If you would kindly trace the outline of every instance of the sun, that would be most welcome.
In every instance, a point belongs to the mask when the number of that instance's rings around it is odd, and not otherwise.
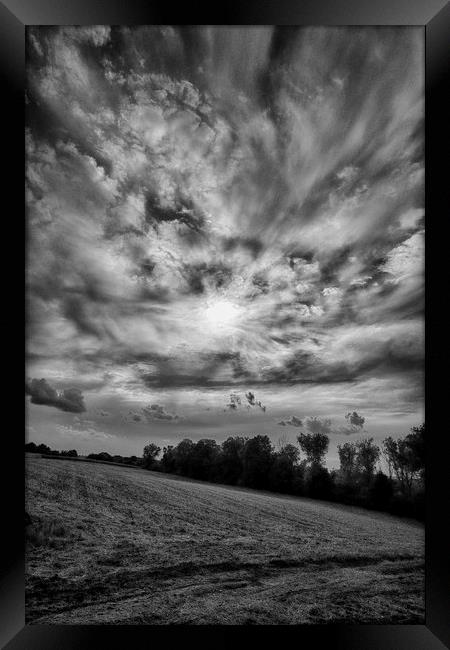
[[[205,318],[206,322],[210,327],[223,332],[232,332],[235,328],[239,319],[240,311],[236,305],[230,301],[224,298],[216,298],[209,301],[205,310]]]

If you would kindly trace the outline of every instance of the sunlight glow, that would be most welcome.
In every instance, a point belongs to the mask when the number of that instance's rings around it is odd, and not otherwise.
[[[227,299],[220,298],[210,301],[205,311],[205,318],[210,327],[223,331],[233,330],[236,325],[239,317],[240,311],[238,307]]]

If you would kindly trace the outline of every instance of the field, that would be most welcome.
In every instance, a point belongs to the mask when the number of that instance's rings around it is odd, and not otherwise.
[[[27,623],[56,624],[281,624],[362,622],[367,623],[424,623],[424,529],[421,524],[359,509],[309,500],[197,482],[131,468],[27,457],[26,508],[32,523],[27,527],[26,602]]]

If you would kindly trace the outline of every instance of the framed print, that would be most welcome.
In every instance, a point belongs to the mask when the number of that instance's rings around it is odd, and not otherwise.
[[[162,3],[73,3],[62,8],[51,2],[0,4],[7,168],[4,225],[4,339],[10,356],[3,394],[8,395],[8,476],[4,485],[7,546],[1,578],[2,644],[9,648],[96,647],[100,643],[137,646],[186,636],[233,639],[243,632],[351,648],[450,648],[448,544],[443,515],[449,494],[443,417],[446,359],[444,303],[447,269],[441,225],[447,213],[443,155],[448,138],[448,3],[292,3],[188,8],[178,13]],[[25,287],[25,437],[17,433],[19,368],[16,345],[23,278]],[[25,219],[21,220],[18,199],[24,197]]]

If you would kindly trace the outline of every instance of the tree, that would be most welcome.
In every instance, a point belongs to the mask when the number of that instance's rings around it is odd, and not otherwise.
[[[270,484],[271,488],[277,491],[287,493],[292,492],[294,488],[296,476],[296,468],[299,458],[299,451],[295,446],[290,443],[280,444],[280,450],[274,454],[270,478]]]
[[[325,499],[329,499],[333,493],[333,480],[328,470],[320,464],[314,463],[307,469],[305,476],[305,484],[306,494],[314,498]]]
[[[143,454],[143,467],[146,469],[151,469],[155,464],[156,458],[161,451],[160,447],[154,443],[150,443],[144,447]]]
[[[380,450],[378,446],[373,443],[373,438],[367,438],[355,442],[357,451],[356,461],[358,470],[361,472],[367,483],[369,483],[374,473],[376,465],[380,457]]]
[[[286,458],[292,465],[296,465],[299,461],[300,453],[296,446],[291,443],[284,443],[278,453],[284,458]]]
[[[220,448],[215,440],[209,439],[202,439],[197,442],[193,450],[192,459],[192,473],[193,477],[202,480],[213,480],[216,478],[217,470],[217,463],[220,452]]]
[[[411,466],[414,472],[424,479],[425,475],[425,457],[426,453],[425,448],[425,422],[422,425],[411,428],[411,433],[406,436],[405,441],[411,451]]]
[[[174,446],[170,445],[163,448],[163,455],[161,461],[161,466],[164,472],[175,473],[177,468],[176,461],[176,454]]]
[[[61,451],[61,456],[72,457],[77,457],[78,455],[77,451],[74,449],[70,450],[65,450]]]
[[[403,439],[394,440],[391,436],[384,439],[383,444],[383,454],[386,460],[391,474],[395,475],[401,491],[405,496],[410,497],[412,492],[412,487],[414,479],[424,479],[425,467],[425,426],[423,423],[421,426],[412,428],[410,433]]]
[[[340,467],[342,474],[347,481],[351,479],[354,475],[357,469],[357,455],[358,451],[355,442],[347,442],[342,445],[337,446],[339,457],[340,463]]]
[[[88,455],[88,458],[110,462],[112,461],[112,456],[107,452],[101,452],[97,454],[93,453]]]
[[[305,453],[309,466],[320,467],[324,464],[324,458],[329,446],[329,437],[323,433],[315,433],[309,434],[301,433],[297,438],[300,448]]]
[[[258,435],[247,440],[243,452],[243,481],[246,486],[257,488],[267,488],[269,484],[269,475],[273,460],[273,448],[270,440],[267,435]]]
[[[193,459],[195,444],[191,439],[183,439],[175,448],[175,456],[176,472],[179,474],[192,477],[193,475],[192,468],[193,470]]]
[[[53,452],[52,451],[47,445],[41,443],[37,446],[36,451],[39,453],[49,455]]]
[[[221,444],[220,469],[221,480],[230,484],[237,484],[241,481],[243,473],[243,458],[245,445],[247,438],[237,436],[228,438]]]

